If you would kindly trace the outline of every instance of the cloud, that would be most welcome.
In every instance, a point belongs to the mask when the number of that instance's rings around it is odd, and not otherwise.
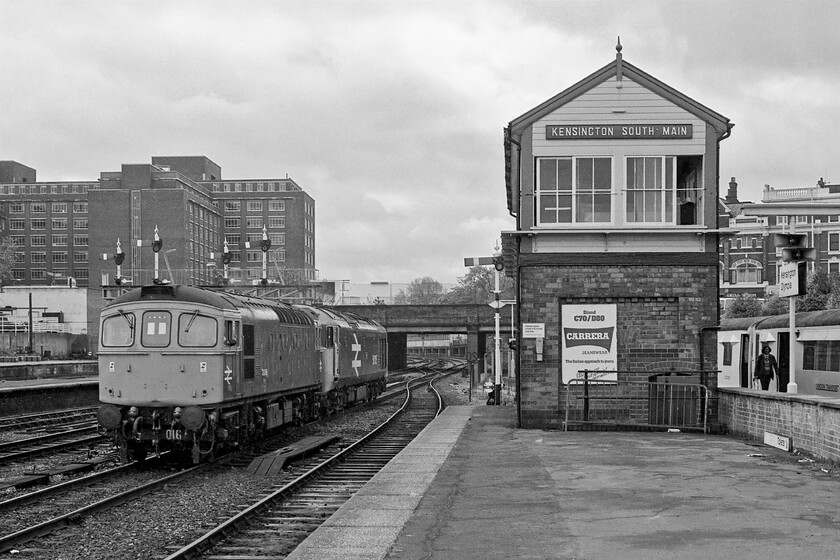
[[[205,155],[220,165],[224,178],[294,178],[316,201],[316,264],[324,278],[405,282],[427,275],[447,283],[464,274],[463,257],[488,256],[501,232],[516,225],[506,209],[501,129],[514,119],[615,59],[616,38],[621,35],[623,58],[735,122],[732,136],[721,144],[721,181],[737,176],[743,198],[759,199],[765,182],[783,187],[811,185],[821,176],[840,181],[840,141],[829,124],[840,120],[833,84],[840,82],[840,36],[834,29],[837,13],[834,2],[696,1],[529,0],[392,2],[385,0],[182,1],[110,2],[79,0],[1,0],[0,9],[0,156],[35,167],[41,180],[90,180],[125,163],[149,162],[152,155]]]

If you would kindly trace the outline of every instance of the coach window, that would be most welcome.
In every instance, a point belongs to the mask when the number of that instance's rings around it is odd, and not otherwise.
[[[119,314],[108,317],[103,320],[101,337],[103,347],[127,347],[132,345],[134,340],[134,334],[135,316],[131,313],[120,312]]]
[[[179,320],[178,342],[180,346],[187,347],[211,347],[216,345],[218,328],[216,319],[202,315],[197,310],[191,313],[184,313],[180,315]]]
[[[170,313],[165,311],[151,311],[143,314],[143,328],[141,336],[141,342],[144,347],[164,347],[169,346],[171,317]]]

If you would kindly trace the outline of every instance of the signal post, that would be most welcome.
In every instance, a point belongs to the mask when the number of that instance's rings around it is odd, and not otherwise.
[[[780,266],[778,282],[779,297],[789,297],[789,382],[787,386],[787,392],[795,395],[798,391],[798,387],[795,381],[796,350],[795,325],[795,296],[807,294],[806,282],[807,276],[807,261],[814,261],[816,254],[816,249],[805,246],[806,235],[793,233],[795,226],[795,219],[790,219],[791,234],[774,234],[774,246],[782,248],[782,260],[786,263]]]

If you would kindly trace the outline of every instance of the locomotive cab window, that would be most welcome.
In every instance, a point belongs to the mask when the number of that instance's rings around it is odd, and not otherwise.
[[[227,346],[235,346],[238,344],[239,336],[239,322],[231,320],[226,320],[225,323],[224,344]]]
[[[134,341],[134,332],[135,316],[131,313],[120,312],[120,314],[108,317],[103,320],[101,337],[103,346],[108,347],[127,347],[132,345]]]
[[[144,347],[165,347],[169,345],[170,335],[171,313],[163,311],[151,311],[143,314],[143,328],[141,338],[141,342]]]
[[[211,347],[216,345],[217,337],[218,323],[214,318],[199,314],[198,310],[190,313],[182,313],[179,318],[178,329],[178,342],[180,346],[187,347]]]

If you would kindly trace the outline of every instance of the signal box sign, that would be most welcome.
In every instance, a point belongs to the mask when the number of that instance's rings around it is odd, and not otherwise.
[[[565,125],[546,125],[546,140],[576,140],[599,139],[646,140],[651,139],[693,139],[693,125],[689,124],[569,124]]]

